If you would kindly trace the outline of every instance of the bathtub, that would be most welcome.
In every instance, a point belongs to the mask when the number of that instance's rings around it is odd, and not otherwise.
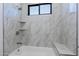
[[[18,48],[15,50],[10,54],[8,55],[11,56],[56,56],[57,54],[55,50],[53,48],[41,47],[28,46],[20,46],[22,47]]]

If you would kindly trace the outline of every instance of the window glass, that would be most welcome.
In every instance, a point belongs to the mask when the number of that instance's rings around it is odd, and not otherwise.
[[[19,15],[18,10],[14,5],[10,4],[5,4],[4,8],[4,12],[5,14],[3,15],[8,16],[13,16],[11,17],[15,16],[18,16]]]
[[[39,7],[37,6],[31,6],[30,9],[30,15],[38,15],[39,13]]]
[[[50,4],[46,5],[48,4],[44,5],[40,5],[40,14],[50,14]]]
[[[76,12],[76,4],[74,3],[70,3],[69,6],[69,12]]]

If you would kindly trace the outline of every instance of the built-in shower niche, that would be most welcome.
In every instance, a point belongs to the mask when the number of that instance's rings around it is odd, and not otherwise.
[[[24,27],[26,23],[26,21],[24,20],[19,20],[18,23],[19,23],[19,27],[17,31],[16,30],[16,35],[19,35],[20,37],[20,39],[16,42],[18,43],[16,43],[18,48],[23,45],[24,45],[23,42],[23,37],[25,36],[25,32],[28,30],[25,28]],[[17,49],[18,52],[20,52],[20,49]]]
[[[24,20],[20,20],[19,23],[20,23],[20,27],[23,27],[26,23],[26,21]]]
[[[20,45],[21,47],[23,43],[22,42],[18,42],[16,43],[18,47],[17,52],[18,52],[22,51],[19,49]]]
[[[26,21],[25,20],[21,20],[19,21],[20,25],[20,26],[18,30],[20,33],[21,34],[25,32],[26,31],[28,30],[24,27],[26,23]],[[22,34],[22,36],[23,36],[23,35]]]
[[[28,29],[24,28],[24,26],[26,22],[23,20],[19,20],[21,21],[18,21],[20,25],[18,30],[16,31],[16,35],[22,34],[22,33]]]

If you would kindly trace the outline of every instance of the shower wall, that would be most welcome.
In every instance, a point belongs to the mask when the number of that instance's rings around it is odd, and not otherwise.
[[[25,3],[21,4],[22,7],[21,18],[20,20],[20,15],[16,17],[4,17],[5,19],[4,18],[5,23],[4,21],[5,27],[4,26],[5,30],[5,38],[4,42],[5,48],[4,53],[5,51],[5,55],[7,55],[17,48],[18,48],[17,44],[15,43],[20,42],[24,43],[23,44],[23,45],[30,46],[45,47],[49,47],[53,48],[52,45],[53,47],[53,42],[57,42],[61,44],[63,44],[69,48],[73,51],[75,51],[76,43],[76,27],[75,29],[76,25],[76,16],[75,14],[77,13],[69,13],[65,12],[65,9],[63,9],[63,4],[56,3],[58,4],[53,3],[52,6],[52,14],[48,15],[42,15],[28,16],[28,5],[30,5]],[[19,21],[24,21],[26,22],[24,26],[23,25],[23,29],[26,29],[22,32],[24,33],[19,33],[22,34],[22,36],[18,35],[16,35],[16,31],[18,31],[21,24],[20,25],[18,21],[21,20]]]
[[[63,16],[63,22],[62,29],[61,34],[62,32],[62,38],[63,42],[61,42],[67,46],[67,47],[73,51],[74,51],[75,54],[76,52],[76,13],[70,13],[72,14],[67,13],[69,14],[65,14],[65,16]]]
[[[0,3],[0,56],[4,55],[3,54],[3,5],[4,4]]]
[[[68,6],[68,4],[64,5],[66,4],[53,4],[53,8],[52,9],[53,13],[49,15],[42,15],[30,16],[26,15],[29,13],[27,13],[28,9],[27,10],[28,6],[27,5],[29,4],[23,4],[23,8],[22,11],[23,9],[22,16],[22,17],[25,21],[26,19],[27,24],[26,22],[25,29],[28,24],[29,24],[30,27],[26,30],[28,31],[25,31],[26,33],[29,32],[29,36],[30,38],[29,39],[25,38],[23,39],[27,42],[27,45],[32,46],[36,46],[40,47],[38,46],[45,47],[52,47],[53,43],[53,42],[57,42],[63,44],[69,48],[70,50],[74,51],[75,54],[76,50],[76,12],[74,13],[70,13],[66,10],[65,12],[65,10],[63,6],[63,5]],[[26,43],[24,43],[25,44],[26,46]]]
[[[62,33],[62,39],[64,40],[63,43],[64,44],[71,50],[75,53],[76,53],[76,19],[77,21],[76,15],[77,17],[76,11],[70,12],[72,11],[65,11],[64,9],[64,14],[62,20],[63,18],[63,21],[62,30],[63,28]],[[65,6],[67,6],[67,4],[62,4]],[[76,4],[75,6],[75,11],[76,9]]]
[[[52,6],[53,10],[52,8],[53,13],[49,15],[42,15],[30,16],[26,15],[29,13],[27,13],[28,9],[26,8],[28,8],[28,4],[23,4],[23,9],[21,10],[23,10],[22,14],[22,18],[26,20],[27,24],[26,22],[25,29],[26,27],[29,23],[30,28],[29,26],[29,29],[27,29],[26,34],[29,30],[30,35],[29,33],[30,37],[29,39],[25,38],[24,37],[25,41],[26,39],[27,45],[34,46],[48,47],[52,47],[52,44],[55,40],[57,42],[61,42],[60,32],[61,34],[60,30],[61,30],[60,26],[62,25],[61,20],[62,20],[61,15],[61,8],[62,4],[52,4],[55,6]],[[24,44],[26,44],[25,42]]]
[[[16,31],[18,30],[18,17],[13,18],[15,17],[13,17],[9,18],[11,17],[8,18],[4,20],[5,22],[5,32],[4,30],[5,35],[3,36],[5,36],[4,40],[5,38],[4,43],[4,54],[7,55],[9,54],[7,53],[12,53],[10,52],[14,51],[14,49],[16,49],[18,47],[17,44],[16,44],[19,39],[20,39],[19,36],[16,35]]]
[[[4,55],[7,55],[13,51],[17,48],[18,48],[17,43],[19,39],[20,41],[20,36],[16,35],[16,31],[18,31],[19,27],[19,22],[18,22],[20,18],[20,15],[17,15],[17,16],[13,14],[16,13],[16,12],[17,11],[14,12],[12,8],[14,8],[16,10],[16,5],[16,4],[9,3],[11,4],[5,3],[4,6]]]

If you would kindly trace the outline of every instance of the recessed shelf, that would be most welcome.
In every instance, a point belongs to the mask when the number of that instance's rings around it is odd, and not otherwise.
[[[21,6],[20,8],[19,6],[18,10],[22,10]]]
[[[18,42],[15,44],[22,44],[22,42]]]
[[[19,35],[19,31],[16,31],[16,35]]]
[[[24,21],[18,21],[21,23],[27,23]]]
[[[22,23],[27,23],[25,22],[19,22]]]
[[[20,28],[19,31],[26,31],[26,29]]]
[[[23,20],[22,20],[18,21],[23,24],[27,22]]]

